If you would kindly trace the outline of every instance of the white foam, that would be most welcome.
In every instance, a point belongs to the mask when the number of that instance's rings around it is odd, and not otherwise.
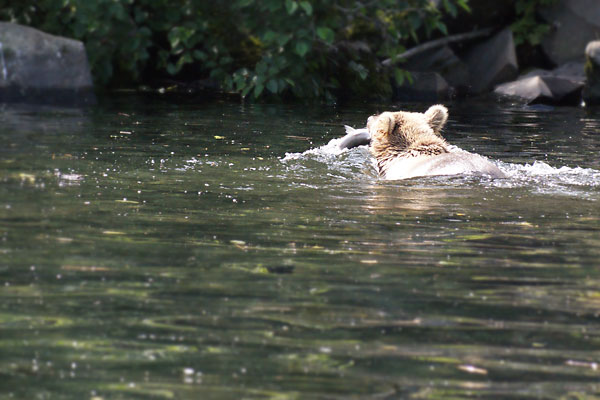
[[[543,161],[535,161],[530,164],[517,164],[488,159],[506,174],[506,178],[488,180],[483,177],[481,181],[494,187],[512,188],[523,187],[530,187],[533,192],[590,197],[589,188],[600,188],[600,171],[588,168],[562,166],[554,167]],[[280,160],[291,168],[302,166],[307,174],[312,170],[317,174],[319,168],[318,164],[322,164],[330,171],[344,175],[351,180],[354,174],[360,174],[357,179],[365,179],[365,171],[370,179],[377,176],[373,159],[364,145],[353,149],[339,149],[340,138],[335,138],[325,145],[307,150],[301,153],[288,153]],[[456,146],[451,146],[449,151],[460,153],[466,151]],[[448,185],[460,184],[460,180],[448,179]],[[317,165],[309,163],[306,161],[317,161]]]
[[[562,166],[560,167],[554,167],[542,161],[535,161],[531,164],[518,164],[504,163],[497,161],[498,167],[506,173],[508,177],[514,180],[536,180],[534,181],[550,184],[560,184],[584,186],[600,187],[600,171],[588,168]]]
[[[343,153],[347,151],[347,149],[340,149],[339,144],[342,139],[340,138],[333,138],[328,144],[321,146],[317,148],[313,148],[305,151],[301,153],[286,153],[285,155],[281,160],[285,162],[292,160],[296,160],[304,158],[308,156],[316,156],[317,158],[324,157],[328,158],[332,156],[336,156]]]

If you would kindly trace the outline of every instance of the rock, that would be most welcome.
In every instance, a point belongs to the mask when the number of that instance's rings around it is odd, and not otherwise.
[[[458,90],[465,91],[469,84],[469,72],[467,67],[447,45],[442,47],[433,49],[416,55],[407,59],[401,66],[403,68],[409,71],[430,72],[437,72],[451,86]]]
[[[505,83],[500,85],[495,88],[494,93],[502,96],[515,97],[523,100],[528,104],[552,104],[575,105],[579,104],[581,100],[581,92],[583,88],[583,83],[573,81],[559,77],[549,76],[534,76],[522,78],[516,81]]]
[[[512,32],[508,27],[491,38],[471,49],[466,56],[466,61],[470,74],[470,91],[474,94],[482,93],[486,91],[492,90],[495,85],[515,79],[518,74],[518,65],[516,57],[515,48]]]
[[[584,84],[586,77],[585,78],[584,63],[577,61],[572,61],[564,64],[552,70],[552,75],[558,77],[562,77],[570,79],[574,81],[578,81]]]
[[[95,102],[92,80],[86,53],[82,42],[47,34],[35,29],[11,23],[1,22],[0,27],[0,102],[22,102],[76,104],[87,104]]]
[[[585,72],[587,77],[587,81],[583,91],[583,99],[587,105],[600,105],[600,41],[592,41],[586,46],[585,55],[586,55]]]
[[[573,61],[564,64],[552,70],[536,69],[532,70],[525,74],[519,77],[519,79],[524,78],[536,76],[549,76],[560,77],[583,83],[585,81],[584,62]]]
[[[600,0],[563,0],[554,2],[553,6],[542,7],[540,11],[543,19],[551,25],[551,30],[542,41],[542,46],[549,59],[557,65],[573,60],[581,60],[587,43],[600,37]]]
[[[442,76],[435,72],[411,72],[412,83],[405,81],[403,85],[394,88],[394,99],[401,101],[439,101],[447,99],[450,95],[450,88],[448,84]]]
[[[529,104],[578,105],[581,101],[581,94],[585,80],[585,76],[583,70],[583,64],[578,62],[569,62],[553,70],[547,70],[537,69],[523,75],[517,80],[499,85],[495,88],[494,92],[499,95],[519,98]]]

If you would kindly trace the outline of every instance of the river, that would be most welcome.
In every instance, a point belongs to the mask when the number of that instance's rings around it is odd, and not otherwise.
[[[345,124],[361,128],[369,115],[387,110],[425,111],[429,104],[326,106],[246,104],[215,100],[117,94],[88,109],[3,105],[0,115],[0,397],[19,399],[467,399],[524,399],[591,398],[600,394],[600,109],[532,107],[484,100],[448,103],[450,118],[443,135],[455,146],[489,157],[508,177],[495,180],[481,176],[416,178],[404,181],[380,181],[365,146],[339,153],[331,140],[343,136]]]

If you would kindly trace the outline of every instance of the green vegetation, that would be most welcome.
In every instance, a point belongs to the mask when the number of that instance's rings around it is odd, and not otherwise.
[[[517,0],[515,3],[515,10],[517,15],[517,19],[511,26],[514,36],[516,46],[526,43],[534,46],[540,44],[543,37],[549,32],[550,28],[548,24],[540,22],[537,17],[537,11],[543,7],[548,6],[556,2],[556,0]]]
[[[455,16],[460,8],[468,10],[467,0],[440,0],[437,8],[431,0],[384,0],[374,1],[342,0],[240,0],[222,1],[186,0],[37,0],[35,5],[5,0],[8,4],[0,6],[0,18],[36,27],[48,32],[82,40],[86,46],[96,82],[101,85],[152,82],[158,78],[173,77],[183,80],[205,80],[216,83],[222,90],[256,98],[266,96],[331,99],[348,94],[361,97],[388,96],[391,90],[390,79],[402,80],[408,75],[399,68],[383,68],[379,60],[392,57],[404,51],[405,47],[433,34],[448,34],[441,13]]]

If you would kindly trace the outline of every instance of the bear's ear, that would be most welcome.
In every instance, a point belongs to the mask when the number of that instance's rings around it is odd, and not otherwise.
[[[382,136],[386,136],[392,133],[395,124],[393,116],[390,112],[385,112],[376,117],[376,118],[371,124],[374,131],[370,134],[376,133]]]
[[[439,133],[447,121],[448,117],[448,111],[446,107],[442,105],[434,105],[429,108],[425,113],[426,120],[429,125],[435,133]]]

